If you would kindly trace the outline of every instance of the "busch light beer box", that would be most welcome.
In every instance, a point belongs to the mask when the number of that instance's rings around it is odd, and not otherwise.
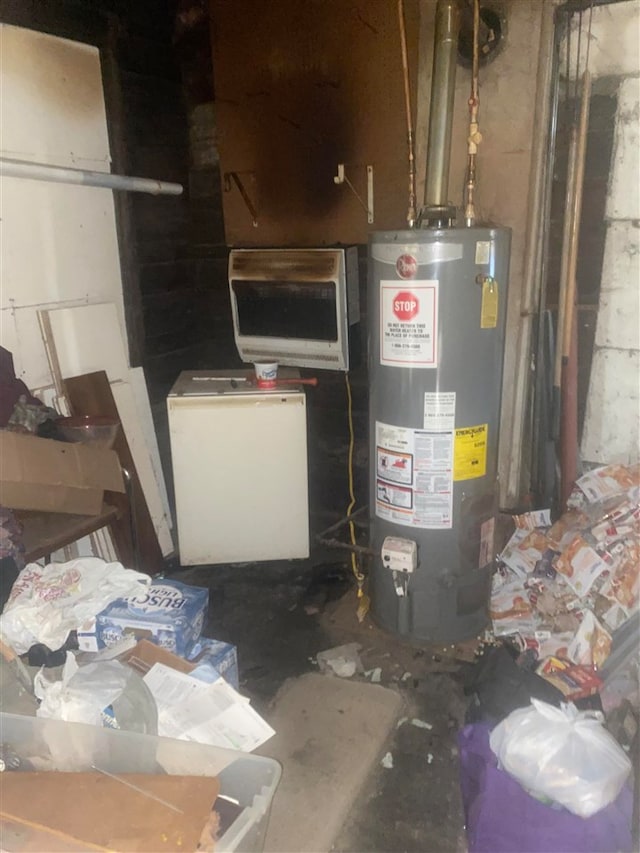
[[[186,585],[174,580],[160,580],[143,587],[135,596],[116,599],[78,631],[78,643],[81,650],[94,652],[115,644],[124,637],[132,635],[139,639],[146,639],[180,656],[185,656],[200,637],[207,609],[209,593],[207,589]]]
[[[239,672],[236,646],[228,643],[212,639],[201,637],[192,648],[187,657],[196,667],[189,675],[208,682],[214,682],[220,674],[230,685],[239,691]]]

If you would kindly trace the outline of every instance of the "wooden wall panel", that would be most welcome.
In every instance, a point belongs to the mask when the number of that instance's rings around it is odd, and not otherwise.
[[[251,217],[235,184],[223,194],[226,239],[229,245],[313,245],[366,242],[368,230],[404,227],[407,207],[407,153],[398,13],[396,0],[233,0],[211,0],[215,92],[221,173],[237,172],[257,210],[258,227],[252,225]],[[333,178],[341,161],[357,191],[366,199],[366,164],[374,166],[375,222],[368,226],[365,212],[347,185],[334,185]],[[417,66],[418,24],[418,0],[406,0],[407,35],[415,105],[415,73]]]

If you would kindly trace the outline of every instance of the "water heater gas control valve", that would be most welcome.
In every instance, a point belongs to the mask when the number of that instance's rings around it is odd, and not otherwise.
[[[417,567],[417,544],[415,541],[399,537],[387,536],[383,543],[381,553],[383,566],[394,572],[413,573]]]

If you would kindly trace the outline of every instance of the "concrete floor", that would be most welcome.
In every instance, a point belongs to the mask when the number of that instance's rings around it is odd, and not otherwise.
[[[398,693],[380,685],[315,673],[309,673],[286,682],[268,713],[270,722],[277,734],[259,749],[260,754],[277,759],[283,768],[282,778],[274,799],[265,845],[265,853],[313,853],[331,850],[344,822],[350,815],[363,785],[379,761],[379,757],[402,714],[404,702]]]
[[[238,645],[242,690],[267,719],[279,713],[277,694],[288,679],[303,680],[308,673],[318,672],[314,656],[322,650],[348,642],[360,642],[364,670],[381,668],[381,685],[398,696],[404,708],[392,717],[409,718],[399,726],[387,723],[384,734],[367,747],[371,759],[360,762],[356,780],[350,775],[340,805],[345,821],[330,828],[334,851],[419,851],[423,853],[466,850],[458,782],[458,767],[455,734],[464,717],[465,703],[459,680],[461,665],[451,649],[413,648],[380,631],[369,618],[359,625],[355,614],[356,598],[342,553],[317,554],[315,560],[217,567],[200,567],[176,571],[173,576],[189,583],[210,588],[210,609],[205,634]],[[349,767],[362,746],[349,737],[348,727],[318,725],[317,737],[334,747],[337,741]],[[357,712],[374,725],[377,704],[357,701]],[[387,751],[393,755],[393,767],[387,770],[379,763]],[[409,721],[414,718],[428,723],[432,728],[418,727]],[[307,814],[292,815],[293,822],[307,820]],[[353,676],[355,681],[368,682],[366,676]]]

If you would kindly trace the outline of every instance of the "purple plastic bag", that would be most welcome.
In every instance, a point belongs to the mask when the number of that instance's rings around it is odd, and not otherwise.
[[[630,789],[625,786],[616,800],[596,814],[586,819],[572,814],[563,808],[556,808],[543,804],[528,794],[513,777],[497,768],[497,759],[489,745],[490,726],[482,723],[465,726],[458,734],[461,768],[461,786],[469,853],[512,853],[518,851],[529,853],[628,853],[633,851],[631,831],[633,799]]]

